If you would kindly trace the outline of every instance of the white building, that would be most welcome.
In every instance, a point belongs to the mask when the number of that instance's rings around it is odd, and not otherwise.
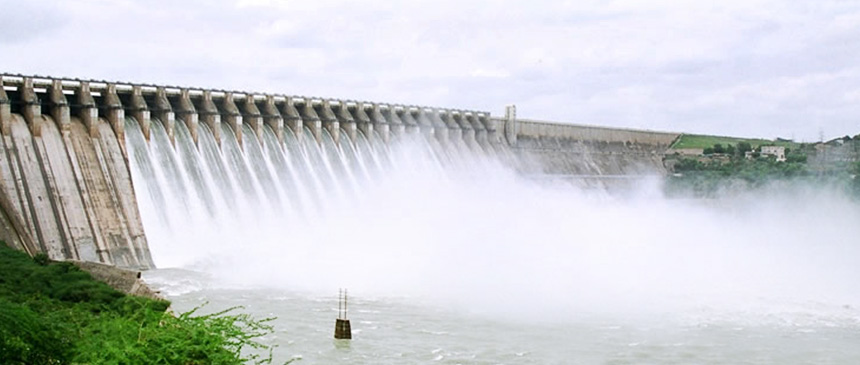
[[[785,147],[781,146],[762,146],[760,151],[761,156],[775,156],[777,161],[786,161],[785,154]]]

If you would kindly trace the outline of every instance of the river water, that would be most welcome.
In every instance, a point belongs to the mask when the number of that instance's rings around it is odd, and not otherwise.
[[[485,364],[855,364],[860,358],[860,301],[855,282],[860,266],[856,204],[839,197],[813,191],[808,199],[801,193],[725,201],[679,201],[654,196],[594,199],[592,191],[579,196],[561,189],[538,189],[549,196],[531,195],[540,204],[493,208],[501,215],[514,209],[528,220],[521,226],[492,223],[493,233],[486,233],[487,226],[475,229],[462,208],[448,210],[425,203],[420,204],[430,215],[408,210],[402,223],[411,232],[430,224],[443,232],[425,228],[426,239],[392,229],[372,239],[358,231],[306,245],[296,241],[294,250],[278,249],[287,243],[245,243],[225,257],[210,258],[182,266],[146,272],[144,279],[165,294],[180,313],[205,303],[204,313],[236,306],[258,318],[274,317],[275,333],[263,340],[278,347],[273,351],[278,362],[300,357],[300,363],[399,364],[410,363]],[[340,286],[350,287],[349,315],[354,333],[352,342],[332,339],[338,306],[337,293]],[[461,222],[437,225],[438,220]],[[476,238],[475,232],[483,232],[485,239]]]
[[[240,312],[252,314],[258,318],[277,317],[273,322],[275,332],[263,339],[263,343],[279,346],[273,351],[276,363],[295,358],[306,364],[397,364],[420,363],[456,364],[843,364],[854,364],[860,357],[860,312],[856,308],[811,302],[794,305],[783,303],[757,303],[754,309],[734,310],[707,306],[671,313],[629,313],[612,315],[591,313],[563,314],[558,319],[526,320],[513,315],[497,316],[482,312],[481,308],[455,310],[412,297],[355,295],[350,302],[353,341],[333,340],[334,320],[337,315],[337,297],[281,289],[225,286],[200,273],[181,270],[164,269],[147,272],[145,279],[166,294],[176,311],[183,312],[207,302],[201,313],[242,305]]]
[[[267,128],[259,141],[246,125],[241,147],[224,124],[220,148],[209,128],[201,124],[196,147],[182,123],[177,123],[174,145],[156,120],[148,143],[133,120],[127,120],[126,135],[134,187],[157,270],[146,272],[143,278],[171,300],[176,311],[183,312],[207,303],[202,312],[220,311],[238,305],[257,318],[274,317],[274,333],[262,340],[275,347],[276,363],[294,359],[307,364],[393,364],[416,363],[463,364],[728,364],[854,364],[860,362],[860,239],[860,207],[849,198],[820,187],[778,187],[711,200],[666,199],[656,178],[642,180],[632,189],[616,192],[559,181],[521,177],[502,162],[505,155],[481,145],[440,146],[430,138],[382,146],[378,135],[360,136],[356,143],[336,145],[326,133],[317,144],[308,130],[302,139],[289,133],[283,146]],[[333,340],[339,288],[349,288],[353,341]]]

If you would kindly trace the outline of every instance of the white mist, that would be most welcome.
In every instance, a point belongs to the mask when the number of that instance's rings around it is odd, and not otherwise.
[[[731,328],[755,325],[815,325],[856,326],[860,320],[860,294],[853,281],[860,276],[860,206],[837,194],[806,187],[712,200],[665,199],[658,178],[642,180],[640,189],[621,195],[579,188],[561,181],[525,179],[492,158],[473,158],[466,154],[435,149],[422,140],[395,144],[388,150],[360,146],[348,156],[323,149],[282,155],[291,165],[278,166],[268,156],[264,162],[269,171],[236,165],[261,163],[233,157],[233,164],[197,156],[202,167],[220,164],[233,181],[250,181],[253,186],[218,184],[211,167],[200,170],[206,181],[193,183],[180,166],[170,169],[158,165],[142,166],[146,159],[132,158],[133,178],[153,256],[159,268],[176,267],[204,273],[208,289],[304,293],[322,299],[343,287],[364,300],[390,300],[445,308],[464,315],[523,324],[576,323],[589,320],[631,318],[662,318],[699,323],[730,322]],[[276,199],[258,198],[264,181],[272,181],[283,191],[300,187],[303,205],[283,204],[284,191]],[[232,208],[209,213],[195,196],[223,197],[211,206]],[[177,185],[186,191],[211,188],[210,193],[179,197]],[[129,144],[142,143],[129,128]],[[338,179],[345,170],[351,171],[348,179]],[[166,147],[150,145],[149,153]],[[155,199],[163,194],[164,207]],[[316,155],[327,163],[320,167]],[[141,154],[147,148],[131,148]]]

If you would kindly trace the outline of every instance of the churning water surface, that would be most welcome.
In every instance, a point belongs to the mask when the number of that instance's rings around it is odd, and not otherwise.
[[[442,146],[422,138],[384,146],[377,135],[361,136],[355,144],[338,146],[325,134],[318,145],[308,136],[287,135],[283,148],[268,128],[259,140],[246,128],[243,147],[226,138],[218,148],[210,130],[201,125],[197,149],[179,122],[173,148],[160,124],[153,125],[151,141],[146,142],[134,120],[128,120],[126,133],[135,188],[153,256],[160,269],[145,273],[145,279],[169,297],[179,312],[210,302],[203,311],[217,311],[236,305],[259,318],[276,316],[274,333],[263,340],[276,345],[276,362],[301,357],[300,363],[439,364],[752,363],[858,363],[860,354],[860,293],[854,282],[860,275],[860,207],[838,194],[807,187],[709,201],[664,199],[657,180],[642,180],[637,189],[618,195],[565,183],[521,178],[500,162],[507,155],[485,145]],[[332,339],[337,311],[337,291],[349,287],[353,341],[340,343]]]

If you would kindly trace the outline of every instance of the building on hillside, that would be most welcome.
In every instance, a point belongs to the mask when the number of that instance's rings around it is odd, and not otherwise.
[[[781,146],[762,146],[760,154],[763,156],[775,156],[777,161],[786,161],[785,152],[785,147]]]

